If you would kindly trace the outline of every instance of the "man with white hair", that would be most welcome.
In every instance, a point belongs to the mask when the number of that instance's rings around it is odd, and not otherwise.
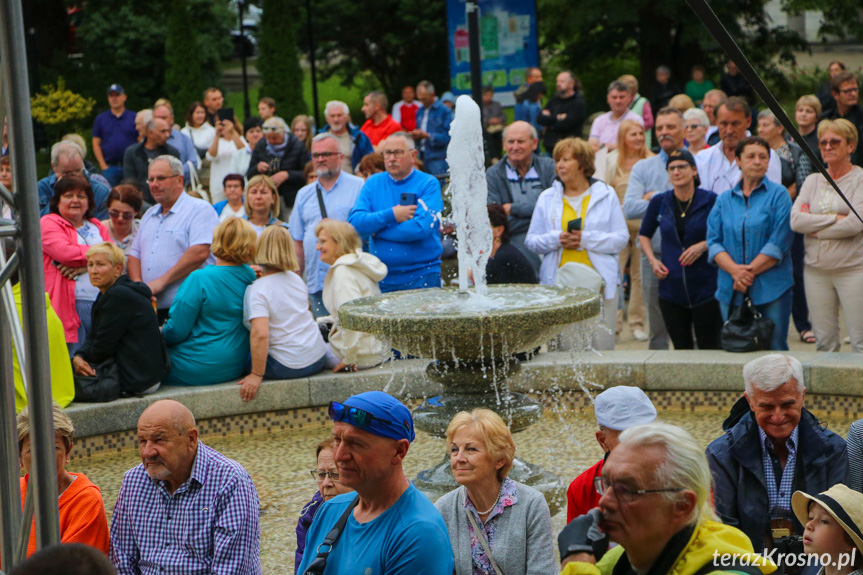
[[[327,123],[321,132],[330,132],[338,139],[344,157],[342,165],[342,169],[349,174],[353,174],[363,157],[375,151],[371,141],[367,135],[360,130],[360,128],[350,122],[350,111],[348,105],[343,102],[334,100],[327,103],[325,109],[325,116]]]
[[[90,183],[96,204],[93,210],[93,217],[100,219],[108,219],[106,203],[110,188],[92,177],[84,167],[83,155],[79,146],[71,141],[62,141],[53,145],[51,149],[51,165],[54,173],[38,181],[37,187],[40,211],[40,215],[47,215],[49,211],[49,203],[54,194],[54,185],[65,176],[78,175],[86,177]]]
[[[416,114],[416,128],[410,133],[417,145],[419,158],[423,161],[428,172],[435,175],[442,175],[447,173],[449,169],[446,159],[447,148],[450,141],[450,126],[453,119],[453,112],[436,97],[434,86],[429,81],[423,80],[417,84],[416,95],[421,104]]]
[[[620,442],[608,459],[596,484],[600,497],[598,509],[569,523],[558,538],[563,568],[562,575],[650,573],[656,575],[695,575],[726,571],[766,575],[776,569],[769,559],[754,554],[752,546],[738,529],[718,522],[711,506],[710,473],[701,445],[686,431],[670,424],[652,423],[629,428],[620,435]],[[602,533],[618,546],[603,553]],[[584,564],[599,559],[595,566]],[[737,565],[728,565],[735,556]]]
[[[362,178],[346,173],[341,169],[343,156],[337,137],[331,133],[322,133],[314,137],[311,150],[312,161],[317,177],[316,181],[303,187],[298,193],[294,207],[289,220],[289,226],[294,241],[300,274],[305,273],[313,313],[317,318],[328,314],[322,299],[322,291],[325,277],[330,266],[320,261],[320,252],[316,249],[317,243],[315,228],[319,221],[326,218],[347,221],[350,212],[356,202],[364,182]]]
[[[124,154],[123,165],[123,174],[124,180],[134,181],[143,192],[145,201],[150,204],[156,203],[150,193],[148,182],[148,171],[150,163],[157,157],[168,155],[181,159],[179,150],[167,143],[171,133],[171,125],[164,119],[152,117],[146,126],[146,136],[144,140],[127,148]],[[184,168],[184,180],[188,173],[188,168]]]
[[[608,389],[597,395],[594,402],[595,415],[599,429],[595,433],[596,439],[605,454],[604,458],[577,477],[569,486],[567,493],[567,518],[568,522],[596,507],[599,501],[599,495],[594,486],[595,479],[601,476],[603,465],[618,444],[620,434],[631,427],[654,422],[657,416],[656,409],[642,389],[636,387],[616,386]]]
[[[284,120],[278,117],[271,117],[264,121],[262,129],[264,136],[253,149],[246,175],[247,180],[259,174],[269,176],[277,187],[282,203],[280,213],[287,217],[293,207],[297,192],[305,183],[304,169],[308,158],[308,153],[303,142],[291,133]]]
[[[706,452],[714,482],[715,511],[724,523],[739,527],[750,539],[756,551],[773,547],[774,540],[788,533],[802,535],[803,529],[791,510],[791,494],[801,488],[811,493],[824,492],[834,484],[845,482],[848,468],[846,443],[841,437],[822,427],[816,417],[803,407],[805,392],[803,366],[792,355],[768,354],[751,361],[744,366],[745,398],[749,410],[741,399],[732,411],[732,417],[723,424],[726,433],[709,445]]]

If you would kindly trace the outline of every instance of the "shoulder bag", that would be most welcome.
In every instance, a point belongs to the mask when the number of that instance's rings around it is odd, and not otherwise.
[[[196,167],[192,161],[187,161],[186,163],[189,168],[190,180],[187,187],[187,193],[192,196],[197,198],[204,199],[210,203],[212,202],[208,192],[204,188],[198,175]]]
[[[118,367],[112,357],[100,364],[93,366],[96,376],[88,376],[74,375],[75,402],[109,402],[118,399],[121,392]]]
[[[483,530],[478,525],[472,513],[467,508],[465,511],[466,515],[474,530],[481,545],[494,570],[496,575],[504,575],[494,560]],[[462,494],[462,508],[464,506],[466,495],[466,490],[464,490]]]
[[[328,556],[341,536],[348,518],[359,501],[359,496],[356,496],[330,531],[316,550],[317,554],[316,558],[311,562],[303,573],[303,575],[322,575],[326,567]]]
[[[720,339],[723,350],[730,352],[744,352],[765,350],[769,347],[775,327],[774,322],[761,314],[752,302],[747,290],[743,297],[743,303],[735,309],[723,326],[720,333]]]

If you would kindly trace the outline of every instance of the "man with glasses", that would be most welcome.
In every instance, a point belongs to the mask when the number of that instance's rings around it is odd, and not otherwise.
[[[754,555],[752,546],[737,528],[717,522],[711,507],[710,474],[706,458],[699,444],[687,431],[669,424],[653,423],[629,428],[620,435],[620,442],[608,459],[595,486],[600,495],[599,510],[575,519],[560,533],[559,540],[564,575],[597,571],[582,563],[600,561],[596,566],[601,573],[631,574],[636,573],[691,575],[730,571],[738,573],[771,573],[776,569],[768,559]],[[618,547],[606,551],[602,544],[596,526]],[[736,556],[736,565],[729,562]],[[765,565],[760,571],[756,565]]]
[[[860,89],[856,75],[849,71],[843,71],[832,77],[830,83],[832,94],[836,102],[836,108],[829,113],[825,115],[824,119],[837,119],[842,118],[848,120],[856,127],[858,134],[857,146],[851,156],[852,163],[863,167],[863,129],[863,111],[859,104]]]
[[[803,527],[792,513],[791,496],[795,490],[804,488],[810,493],[823,492],[837,483],[845,483],[848,472],[847,444],[840,436],[822,427],[817,418],[804,407],[805,388],[803,366],[796,358],[781,354],[769,354],[751,361],[743,367],[745,393],[723,425],[725,433],[709,445],[706,452],[714,482],[715,512],[725,524],[736,526],[749,537],[756,552],[771,548],[782,535],[803,535]]]
[[[299,190],[289,221],[289,225],[294,241],[300,274],[305,273],[313,313],[315,317],[329,315],[322,301],[322,291],[325,277],[330,266],[320,261],[320,252],[316,249],[317,241],[315,229],[318,222],[325,218],[347,221],[350,212],[356,202],[364,182],[362,178],[343,172],[342,167],[343,154],[338,140],[332,133],[323,133],[315,136],[312,143],[311,156],[317,178],[316,182],[307,185]]]
[[[402,131],[390,136],[384,141],[383,150],[386,172],[372,175],[363,186],[356,204],[349,214],[348,220],[362,237],[370,236],[370,252],[387,265],[388,275],[379,284],[382,292],[437,287],[441,286],[440,258],[442,251],[438,218],[443,208],[440,185],[435,177],[414,168],[417,153],[412,136]]]
[[[51,149],[51,165],[54,173],[38,181],[37,188],[40,211],[40,215],[47,215],[49,211],[49,204],[54,194],[54,187],[58,181],[65,177],[73,175],[80,175],[87,178],[93,191],[95,206],[93,210],[93,217],[102,220],[108,218],[108,213],[106,204],[108,195],[110,191],[109,187],[91,176],[84,167],[83,154],[80,148],[73,141],[62,141],[53,145]]]
[[[182,283],[191,272],[215,261],[210,254],[213,232],[219,222],[217,213],[206,201],[189,196],[183,189],[183,171],[181,161],[172,155],[164,155],[156,158],[149,166],[148,183],[156,204],[147,211],[142,218],[128,258],[128,275],[134,281],[143,281],[148,285],[156,299],[156,306],[160,324],[165,323],[173,299]]]
[[[332,575],[383,573],[394,575],[452,575],[454,564],[449,536],[443,519],[430,500],[406,479],[402,463],[415,436],[412,417],[407,407],[388,394],[378,391],[369,391],[351,397],[343,403],[332,402],[328,411],[333,423],[333,451],[341,485],[357,491],[336,496],[322,505],[307,533],[305,551],[298,573],[323,573],[322,559],[314,552],[343,515],[347,516],[339,538],[325,559],[326,573]]]
[[[148,173],[149,165],[155,158],[166,155],[172,156],[180,160],[180,151],[166,143],[171,134],[171,125],[163,119],[153,117],[146,125],[146,136],[143,141],[127,148],[124,157],[123,166],[124,180],[130,180],[136,182],[142,190],[145,201],[149,204],[155,203],[148,184]],[[188,173],[187,167],[183,175],[184,179]]]
[[[718,130],[720,141],[716,144],[699,152],[695,157],[699,176],[701,181],[700,188],[719,194],[732,189],[741,179],[741,171],[736,161],[735,148],[740,141],[747,137],[747,131],[751,123],[751,108],[744,98],[736,97],[729,97],[718,104],[716,112]],[[781,183],[781,162],[779,156],[771,149],[766,177],[776,183]]]

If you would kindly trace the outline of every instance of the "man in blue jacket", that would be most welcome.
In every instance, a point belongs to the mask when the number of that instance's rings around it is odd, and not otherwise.
[[[53,145],[51,151],[51,164],[53,171],[50,175],[38,181],[37,185],[40,213],[43,216],[48,214],[50,201],[54,194],[54,187],[58,181],[64,177],[72,175],[81,175],[87,178],[91,186],[96,204],[93,208],[93,217],[100,219],[108,219],[108,212],[106,203],[110,188],[91,176],[84,168],[83,155],[77,145],[70,141],[62,141]]]
[[[434,287],[441,287],[440,258],[442,251],[439,229],[439,215],[443,208],[440,185],[436,178],[414,168],[417,153],[412,137],[404,132],[398,132],[385,139],[383,147],[386,173],[375,174],[366,181],[348,218],[361,237],[370,236],[370,252],[387,265],[388,275],[380,283],[381,290],[385,292]]]
[[[339,140],[344,157],[342,169],[352,176],[363,157],[374,152],[374,148],[368,136],[360,130],[360,128],[350,122],[350,115],[349,108],[346,103],[334,100],[327,103],[325,109],[325,117],[328,123],[321,131],[330,132]]]
[[[449,129],[453,116],[453,112],[436,98],[434,85],[427,81],[422,81],[417,85],[416,95],[422,105],[416,113],[416,128],[410,134],[419,146],[419,157],[423,161],[428,172],[437,176],[446,174],[449,170],[446,158],[447,147],[450,141]]]
[[[803,529],[791,510],[791,494],[797,490],[813,493],[823,492],[835,484],[845,482],[848,470],[846,441],[822,427],[815,416],[803,407],[805,392],[803,369],[798,359],[782,354],[770,354],[751,361],[744,366],[745,398],[750,410],[735,409],[746,406],[740,401],[732,411],[732,417],[724,423],[725,434],[711,443],[706,452],[714,482],[714,507],[723,523],[737,527],[749,537],[756,552],[773,547],[776,539],[788,533],[802,535]]]

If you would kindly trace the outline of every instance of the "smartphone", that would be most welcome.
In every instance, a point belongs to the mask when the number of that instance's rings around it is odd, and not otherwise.
[[[401,193],[399,205],[404,206],[411,206],[417,204],[417,193],[408,192]]]
[[[234,112],[233,108],[229,107],[230,108],[222,108],[217,111],[217,116],[219,121],[228,120],[233,122],[234,118]]]
[[[582,219],[577,217],[576,219],[570,220],[567,224],[567,232],[581,231],[581,227]]]

